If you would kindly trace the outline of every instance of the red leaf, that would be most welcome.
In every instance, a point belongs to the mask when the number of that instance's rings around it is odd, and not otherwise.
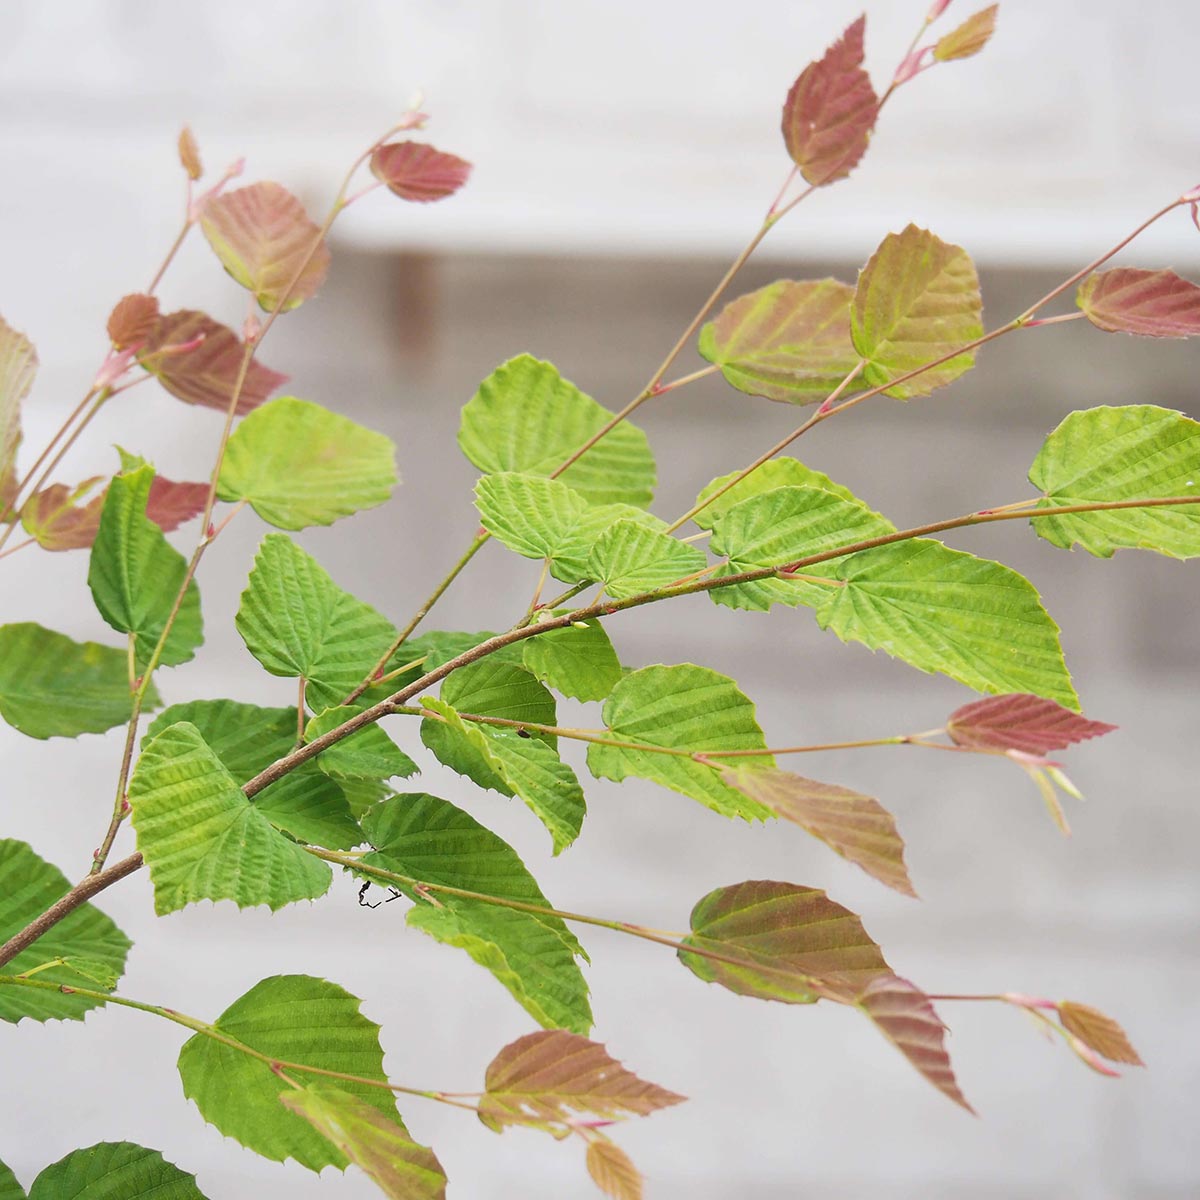
[[[23,528],[44,548],[51,551],[62,551],[90,547],[94,542],[98,531],[106,490],[104,489],[83,506],[77,503],[105,476],[97,476],[86,480],[73,489],[63,484],[50,485],[28,498],[20,511]]]
[[[179,134],[177,145],[179,160],[190,180],[195,181],[201,178],[203,169],[198,146],[194,136],[189,126],[184,125]]]
[[[949,1098],[970,1112],[975,1113],[958,1088],[945,1043],[945,1028],[928,997],[910,982],[893,975],[886,975],[871,981],[859,996],[858,1005],[923,1076]]]
[[[994,33],[998,5],[994,4],[970,16],[964,23],[941,38],[933,48],[933,58],[938,61],[948,61],[970,57],[980,52]]]
[[[1064,1000],[1058,1006],[1059,1019],[1064,1028],[1091,1049],[1111,1061],[1140,1066],[1145,1066],[1121,1026],[1111,1018],[1091,1006]]]
[[[1028,694],[1008,694],[987,698],[965,705],[951,714],[946,727],[947,734],[959,745],[1008,751],[1014,750],[1039,756],[1115,730],[1117,726],[1088,719],[1046,698]]]
[[[822,58],[808,65],[792,86],[784,106],[782,129],[788,151],[807,183],[819,186],[846,177],[864,155],[878,111],[878,101],[868,75],[862,68],[865,17],[861,17],[849,26],[840,40],[833,44]]]
[[[311,221],[299,200],[280,184],[266,181],[214,196],[204,204],[200,227],[228,274],[253,293],[264,311],[292,310],[314,294],[325,279],[331,256],[318,227]]]
[[[372,173],[388,186],[389,190],[403,199],[419,202],[431,202],[450,196],[465,184],[473,166],[467,161],[423,143],[407,141],[380,146],[372,156],[370,164]]]
[[[155,474],[149,490],[146,513],[164,532],[171,532],[203,511],[207,498],[209,484],[201,482],[177,482]]]
[[[155,297],[140,292],[124,296],[112,310],[107,322],[107,331],[114,347],[119,350],[145,342],[155,330],[159,317],[159,303]]]
[[[163,317],[139,357],[140,366],[155,375],[168,392],[187,403],[201,405],[223,411],[227,409],[244,351],[243,344],[231,330],[199,311],[182,310]],[[244,415],[259,405],[289,378],[252,360],[236,407],[238,415]],[[181,351],[172,349],[180,346],[191,346]]]
[[[1076,303],[1093,325],[1107,332],[1121,332],[1150,337],[1183,338],[1200,334],[1200,287],[1168,270],[1151,271],[1142,269],[1119,268],[1110,271],[1092,274],[1082,283],[1077,293]]]

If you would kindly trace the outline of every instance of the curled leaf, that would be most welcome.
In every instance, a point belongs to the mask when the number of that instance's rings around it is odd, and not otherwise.
[[[450,196],[466,183],[472,168],[470,162],[423,143],[407,141],[378,147],[372,155],[370,165],[372,173],[385,184],[392,193],[407,201],[431,202]]]
[[[790,88],[783,110],[782,130],[787,150],[806,181],[816,187],[845,178],[864,155],[878,112],[878,101],[868,75],[863,69],[865,16],[853,22],[822,58],[808,65]]]
[[[1200,287],[1169,270],[1154,271],[1130,268],[1118,268],[1088,276],[1077,290],[1076,303],[1093,325],[1106,332],[1123,332],[1146,337],[1183,338],[1200,334]]]
[[[179,159],[190,181],[199,180],[203,173],[203,169],[197,142],[189,126],[184,125],[178,137],[177,148]]]
[[[975,701],[957,709],[947,721],[946,732],[959,745],[1008,751],[1013,750],[1039,755],[1114,731],[1117,726],[1088,719],[1047,698],[1028,694],[1006,694]]]
[[[1063,1001],[1058,1006],[1058,1015],[1063,1028],[1095,1052],[1112,1061],[1140,1066],[1145,1065],[1131,1043],[1123,1028],[1114,1020],[1093,1007],[1072,1001]]]
[[[933,59],[942,62],[966,58],[977,54],[983,49],[994,33],[998,4],[993,4],[971,16],[959,26],[939,39],[933,48]]]

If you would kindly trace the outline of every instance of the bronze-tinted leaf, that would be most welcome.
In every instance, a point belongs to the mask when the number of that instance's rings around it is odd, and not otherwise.
[[[1072,1001],[1063,1001],[1058,1006],[1058,1016],[1063,1027],[1090,1048],[1111,1061],[1140,1066],[1145,1065],[1131,1043],[1122,1027],[1114,1020],[1093,1007]]]
[[[847,176],[864,155],[877,115],[878,101],[869,77],[862,67],[864,48],[865,16],[853,22],[822,58],[808,65],[792,86],[783,109],[782,131],[787,149],[806,181],[815,186],[831,183]]]
[[[199,311],[181,310],[162,317],[139,357],[140,366],[156,376],[167,391],[185,402],[225,411],[228,407],[244,352],[243,344],[233,331]],[[289,378],[264,366],[255,359],[250,363],[237,405],[237,415],[244,415],[258,406]]]
[[[643,1116],[683,1101],[684,1097],[637,1077],[609,1055],[603,1045],[564,1030],[548,1030],[526,1035],[503,1048],[488,1067],[485,1079],[486,1091],[479,1103],[479,1115],[484,1124],[499,1132],[507,1125],[526,1124],[568,1128],[581,1117],[587,1119],[617,1120],[633,1115]]]
[[[150,486],[147,502],[146,515],[165,532],[171,532],[203,511],[207,498],[209,484],[201,482],[177,482],[156,474]]]
[[[197,142],[189,126],[183,125],[179,135],[177,145],[179,160],[190,180],[195,181],[201,178],[203,169]]]
[[[1076,303],[1093,325],[1107,332],[1121,332],[1150,337],[1183,338],[1200,334],[1200,287],[1169,270],[1156,271],[1128,268],[1118,268],[1088,276],[1077,290]]]
[[[998,5],[994,4],[974,14],[959,26],[942,37],[933,47],[933,58],[938,61],[948,61],[970,57],[980,52],[994,33]]]
[[[0,318],[0,509],[7,507],[15,498],[17,481],[16,476],[16,455],[22,437],[21,422],[21,403],[31,388],[38,364],[37,356],[31,341]]]
[[[372,173],[396,195],[409,201],[430,202],[450,196],[465,184],[473,167],[469,162],[454,155],[440,151],[428,144],[407,141],[380,146],[372,155],[370,165]]]
[[[586,1158],[587,1169],[592,1179],[603,1192],[615,1200],[643,1200],[643,1181],[642,1176],[626,1153],[612,1141],[600,1135],[596,1135],[589,1140]]]
[[[299,200],[280,184],[266,181],[214,196],[203,206],[201,229],[228,273],[251,292],[265,311],[291,310],[315,294],[324,280],[331,256],[318,227],[311,221]]]
[[[683,945],[711,952],[716,958],[679,951],[680,962],[705,982],[715,982],[738,994],[788,1003],[812,1003],[821,997],[852,1004],[869,981],[891,971],[878,945],[869,936],[856,915],[828,898],[823,891],[775,881],[748,881],[712,891],[697,903],[690,916],[692,932]]]
[[[1088,719],[1049,699],[1029,694],[1006,694],[975,701],[957,709],[947,721],[946,732],[959,745],[1041,755],[1115,730],[1117,726]]]
[[[24,530],[46,550],[59,551],[90,547],[95,542],[106,493],[103,489],[87,503],[79,502],[106,477],[96,475],[74,488],[61,484],[50,485],[28,498],[21,509],[21,520]]]
[[[122,298],[113,309],[108,319],[106,328],[113,345],[118,350],[146,342],[154,332],[159,318],[159,302],[154,296],[142,293],[133,293]]]
[[[884,975],[869,983],[858,999],[858,1005],[923,1076],[949,1098],[970,1112],[974,1112],[959,1089],[945,1045],[945,1028],[927,995],[908,981],[893,975]]]
[[[795,823],[884,884],[906,895],[916,896],[904,860],[904,843],[897,831],[894,818],[877,800],[838,785],[821,783],[784,770],[740,768],[723,771],[725,782],[768,808],[778,816]]]

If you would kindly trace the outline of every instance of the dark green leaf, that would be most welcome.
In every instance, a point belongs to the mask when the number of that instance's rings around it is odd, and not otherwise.
[[[167,1162],[159,1152],[129,1142],[105,1143],[73,1152],[41,1172],[30,1189],[29,1200],[205,1200],[192,1175]]]
[[[366,779],[386,780],[395,777],[407,777],[417,772],[417,766],[410,757],[401,750],[378,724],[371,724],[343,739],[319,754],[314,761],[321,771],[335,780]],[[309,720],[305,730],[304,741],[310,742],[344,723],[360,711],[356,706],[329,708]]]

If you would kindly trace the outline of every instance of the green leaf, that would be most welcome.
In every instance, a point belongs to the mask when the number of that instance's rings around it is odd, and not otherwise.
[[[729,562],[714,573],[716,579],[769,566],[781,566],[797,559],[894,532],[894,525],[856,499],[817,487],[782,487],[756,494],[722,511],[714,526],[712,544],[714,554],[725,556]],[[833,584],[820,584],[808,579],[766,578],[709,591],[710,598],[720,606],[764,611],[776,603],[820,605]],[[816,569],[813,578],[824,577],[831,568],[827,562]]]
[[[855,289],[832,278],[813,281],[781,280],[734,300],[713,320],[702,328],[697,349],[704,358],[720,367],[725,380],[739,391],[793,404],[808,404],[825,400],[861,360],[850,338],[850,308]]]
[[[31,622],[0,626],[0,713],[9,724],[32,738],[45,739],[56,736],[75,737],[83,733],[101,733],[128,720],[133,709],[126,652],[91,642],[81,643]],[[144,708],[154,708],[160,700],[152,683],[146,694]]]
[[[378,1026],[360,1013],[360,1000],[332,982],[304,975],[287,975],[265,978],[234,1002],[212,1025],[216,1032],[278,1062],[291,1062],[386,1083]],[[205,1120],[226,1136],[270,1160],[281,1161],[291,1158],[315,1172],[330,1164],[343,1170],[350,1160],[301,1118],[286,1110],[280,1102],[283,1093],[294,1090],[267,1063],[197,1032],[183,1047],[177,1061],[185,1095],[195,1102]],[[390,1120],[396,1120],[395,1099],[387,1089],[346,1080],[337,1085]],[[296,1082],[307,1083],[310,1077],[295,1069]]]
[[[204,203],[199,218],[205,237],[228,273],[253,294],[264,311],[292,310],[316,293],[327,273],[331,256],[320,229],[311,221],[300,201],[279,183],[264,181],[213,196]]]
[[[70,957],[62,960],[61,966],[65,970],[72,972],[97,988],[107,991],[113,991],[119,982],[120,974],[107,963],[94,958]]]
[[[498,367],[483,383],[464,409],[458,439],[464,454],[479,469],[488,474],[511,471],[547,477],[611,420],[613,415],[562,377],[552,364],[523,354]],[[562,480],[593,504],[618,502],[645,507],[652,499],[656,478],[654,462],[644,432],[624,420],[561,475]]]
[[[878,945],[869,936],[856,915],[828,898],[823,891],[775,881],[749,881],[712,891],[698,902],[691,913],[691,932],[683,944],[736,960],[732,963],[679,950],[680,962],[705,982],[715,982],[736,993],[761,999],[803,1004],[825,997],[850,1004],[868,982],[890,971]]]
[[[154,886],[156,913],[163,915],[200,900],[232,899],[239,907],[266,904],[273,911],[291,902],[323,896],[332,878],[329,868],[274,828],[267,816],[252,804],[195,726],[182,721],[165,729],[145,747],[133,774],[128,793],[138,848],[146,862]]]
[[[0,1161],[0,1200],[27,1200],[27,1194],[11,1170],[4,1163]]]
[[[378,724],[370,724],[318,754],[314,761],[319,769],[335,780],[362,779],[386,780],[395,777],[409,777],[418,771],[416,763],[398,747]],[[342,706],[325,710],[308,721],[304,735],[305,742],[310,742],[341,725],[362,710],[353,706]]]
[[[523,642],[525,667],[541,680],[564,695],[585,701],[604,699],[621,678],[622,670],[616,653],[600,621],[592,619],[558,629],[551,630]]]
[[[136,664],[139,673],[143,672],[166,625],[187,572],[187,560],[168,543],[161,529],[146,516],[146,505],[155,472],[147,465],[113,478],[108,488],[89,565],[88,583],[100,614],[113,629],[134,635]],[[199,591],[194,579],[190,580],[159,660],[169,667],[190,661],[203,638]]]
[[[38,359],[33,344],[23,335],[0,318],[0,508],[7,506],[16,496],[16,462],[18,449],[22,438],[21,405],[31,388],[37,371]]]
[[[942,241],[934,235],[911,224],[901,233],[887,236],[860,274],[852,310],[852,336],[856,349],[867,363],[862,380],[874,388],[951,353],[950,360],[905,382],[888,388],[885,394],[904,400],[925,395],[955,380],[974,365],[974,351],[953,354],[960,347],[983,336],[982,309],[977,275],[971,259],[962,248]]]
[[[262,542],[236,617],[237,628],[251,653],[271,675],[306,678],[309,702],[321,709],[336,706],[367,676],[397,637],[393,625],[374,609],[337,586],[320,565],[284,534],[268,534]]]
[[[580,493],[564,483],[540,476],[513,472],[500,472],[480,478],[475,487],[475,503],[484,528],[517,553],[533,559],[554,558],[565,545],[569,545],[575,529],[590,506]]]
[[[1101,511],[1042,518],[1032,521],[1037,534],[1057,546],[1069,548],[1076,544],[1095,556],[1110,557],[1119,548],[1142,548],[1183,560],[1200,555],[1200,424],[1178,412],[1151,405],[1100,407],[1070,414],[1046,440],[1031,469],[1029,479],[1043,494],[1039,507],[1175,496],[1196,496],[1196,505]]]
[[[159,1152],[128,1142],[112,1143],[102,1142],[88,1148],[77,1150],[42,1171],[35,1180],[30,1190],[29,1200],[174,1200],[206,1200],[195,1181],[195,1176],[167,1162]]]
[[[390,439],[313,403],[285,395],[262,405],[243,420],[230,438],[220,473],[218,495],[225,501],[248,501],[263,520],[281,529],[296,530],[315,525],[329,525],[356,512],[387,502],[398,479],[394,461],[394,445]]]
[[[624,522],[654,531],[665,532],[667,526],[665,521],[643,510],[624,504],[612,504],[589,507],[573,531],[572,536],[561,548],[551,562],[551,575],[560,580],[571,584],[592,579],[594,547],[601,537],[618,522]]]
[[[192,723],[239,787],[294,748],[296,737],[296,714],[293,708],[264,708],[222,699],[195,701],[169,707],[154,720],[143,739],[143,746],[170,726],[182,722]],[[362,842],[362,836],[339,782],[335,782],[320,771],[318,762],[303,764],[257,794],[250,803],[277,828],[302,841],[335,849],[348,849]]]
[[[666,533],[632,520],[620,519],[610,526],[594,544],[586,577],[603,583],[607,592],[615,599],[623,599],[663,587],[704,569],[709,563],[703,551]]]
[[[587,958],[575,937],[559,917],[504,908],[483,901],[439,892],[420,894],[406,887],[405,891],[418,905],[409,913],[409,922],[440,940],[465,948],[475,960],[493,972],[519,1003],[543,1025],[586,1031],[592,1024],[587,985],[575,958]],[[396,796],[386,801],[365,818],[364,828],[375,849],[362,862],[430,884],[439,884],[543,908],[552,907],[514,849],[466,813],[437,797],[419,793]]]
[[[763,820],[771,811],[725,783],[719,770],[690,756],[704,750],[766,750],[766,744],[755,717],[754,705],[729,677],[700,666],[685,664],[671,666],[654,665],[629,673],[616,685],[604,706],[603,719],[613,738],[627,745],[590,744],[587,753],[589,770],[597,777],[621,781],[630,775],[647,779],[697,800],[722,815]],[[749,756],[742,762],[749,767],[773,767],[774,761],[769,754]]]
[[[441,686],[440,699],[461,712],[514,721],[553,726],[556,721],[556,706],[553,696],[532,673],[515,664],[496,660],[490,657],[460,668],[448,677]],[[532,736],[554,746],[557,740],[551,735],[534,731]]]
[[[132,943],[106,915],[87,902],[62,919],[3,968],[6,973],[20,974],[55,959],[76,959],[101,964],[117,978],[123,973],[127,953]],[[43,860],[23,841],[0,839],[0,945],[22,930],[71,889],[70,881],[56,868]],[[0,1021],[15,1022],[27,1017],[37,1021],[79,1018],[102,1003],[93,999],[46,990],[10,986],[0,988]],[[65,965],[39,972],[38,978],[50,983],[79,984],[79,972]]]
[[[444,1200],[446,1177],[439,1161],[431,1149],[413,1141],[401,1119],[386,1116],[364,1101],[329,1083],[314,1082],[297,1090],[283,1090],[279,1098],[284,1107],[306,1121],[352,1163],[358,1166],[392,1200]]]

